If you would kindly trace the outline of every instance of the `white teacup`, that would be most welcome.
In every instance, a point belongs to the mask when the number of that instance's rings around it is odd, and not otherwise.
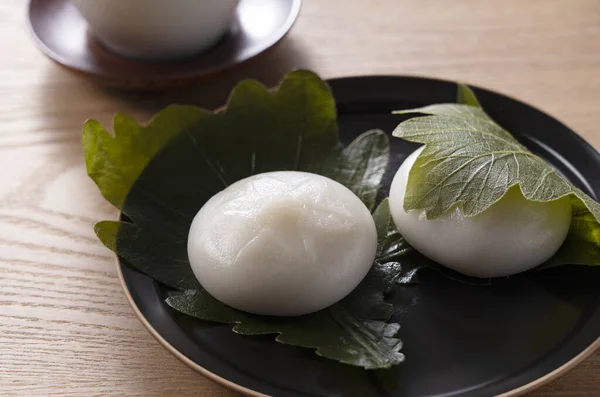
[[[92,32],[107,49],[122,56],[141,60],[156,61],[164,61],[184,58],[209,49],[221,39],[231,26],[239,0],[71,0],[87,21]]]

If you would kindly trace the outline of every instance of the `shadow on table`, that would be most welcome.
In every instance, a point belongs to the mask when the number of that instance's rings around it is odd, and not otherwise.
[[[102,87],[83,77],[70,73],[68,78],[88,86],[89,90],[96,91],[86,94],[95,96],[104,103],[109,102],[116,103],[115,110],[119,111],[148,114],[146,113],[154,113],[171,104],[190,104],[212,109],[222,106],[226,101],[232,88],[242,79],[250,78],[255,79],[267,86],[274,86],[281,80],[286,73],[299,68],[310,68],[305,52],[296,41],[288,37],[277,46],[242,65],[220,73],[204,82],[199,84],[167,91],[151,92],[144,92],[122,91],[117,89]],[[55,66],[48,69],[48,80],[53,79],[53,74],[58,73]]]

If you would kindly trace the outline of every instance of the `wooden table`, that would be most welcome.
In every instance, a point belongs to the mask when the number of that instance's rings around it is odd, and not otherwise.
[[[0,215],[0,396],[231,396],[235,394],[191,371],[158,344],[141,325],[127,303],[117,278],[113,255],[96,240],[92,228],[95,221],[114,218],[117,212],[106,203],[86,175],[80,147],[80,131],[85,118],[95,118],[108,125],[116,111],[125,111],[143,120],[168,103],[179,102],[216,106],[223,103],[229,89],[240,77],[257,77],[269,85],[277,82],[284,72],[299,66],[311,68],[325,77],[368,74],[399,74],[422,75],[463,81],[491,88],[529,102],[561,120],[600,149],[600,2],[596,0],[515,0],[493,1],[469,0],[306,0],[299,22],[279,48],[252,64],[202,88],[154,96],[121,93],[99,87],[56,66],[35,49],[25,28],[25,0],[3,0],[0,4],[0,54]],[[565,376],[531,394],[535,397],[569,397],[600,396],[600,353],[596,354]]]

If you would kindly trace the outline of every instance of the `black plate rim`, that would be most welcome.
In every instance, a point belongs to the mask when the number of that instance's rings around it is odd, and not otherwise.
[[[272,397],[235,383],[208,370],[195,362],[173,346],[153,327],[143,314],[131,294],[122,269],[126,266],[115,253],[115,258],[118,278],[127,300],[137,317],[151,335],[169,352],[186,365],[200,374],[221,385],[245,396],[254,397]],[[583,350],[558,368],[522,386],[495,396],[496,397],[515,397],[524,395],[561,377],[585,360],[600,348],[600,336]],[[366,79],[407,79],[433,83],[456,84],[456,81],[415,75],[405,75],[376,74],[370,75],[345,76],[332,78],[325,80],[329,84],[349,83]],[[531,105],[507,95],[472,84],[467,84],[472,88],[497,95],[526,106],[550,118],[563,126],[572,133],[572,138],[576,138],[583,147],[592,151],[600,158],[600,153],[583,138],[561,122],[547,113]],[[124,213],[119,213],[119,220],[123,217]]]
[[[118,278],[124,293],[129,304],[133,310],[135,315],[150,334],[160,344],[169,352],[186,365],[203,376],[229,389],[239,393],[245,396],[254,397],[271,397],[271,396],[255,391],[230,381],[208,370],[194,362],[173,346],[165,339],[160,334],[149,322],[145,317],[137,305],[129,290],[122,270],[125,265],[121,261],[117,254],[114,254]],[[124,215],[119,212],[119,220]],[[600,339],[596,342],[600,343]]]
[[[118,278],[127,300],[137,318],[155,340],[180,361],[201,375],[229,389],[249,397],[272,397],[237,384],[210,371],[196,363],[174,347],[165,339],[160,334],[148,321],[140,310],[131,294],[130,293],[122,271],[124,264],[120,261],[119,257],[115,255],[116,266]],[[520,387],[494,397],[515,397],[524,395],[533,391],[538,388],[555,380],[564,375],[571,370],[584,361],[596,351],[600,348],[600,336],[583,351],[566,363],[548,374]]]

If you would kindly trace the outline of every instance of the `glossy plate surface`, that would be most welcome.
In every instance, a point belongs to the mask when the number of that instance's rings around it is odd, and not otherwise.
[[[99,44],[90,33],[86,22],[75,7],[69,0],[30,0],[28,14],[30,30],[37,47],[49,57],[61,65],[92,78],[102,84],[124,89],[151,90],[183,86],[202,81],[226,69],[233,67],[251,59],[275,45],[290,30],[298,16],[302,0],[241,0],[237,12],[237,16],[228,35],[221,40],[213,49],[186,60],[170,62],[139,62],[114,55]]]
[[[228,325],[207,324],[172,311],[163,303],[168,291],[146,276],[121,263],[120,268],[125,289],[139,317],[158,340],[187,364],[213,379],[248,395],[301,396],[471,397],[516,396],[555,378],[589,355],[600,342],[600,268],[570,266],[493,281],[492,286],[470,286],[458,283],[434,272],[423,272],[420,284],[399,289],[393,298],[402,308],[393,319],[401,324],[400,336],[404,342],[405,363],[388,371],[366,371],[321,359],[308,350],[274,343],[271,337],[245,337],[232,333]],[[596,199],[600,194],[600,155],[567,127],[536,109],[507,97],[481,89],[475,89],[483,106],[491,116],[537,154],[545,158],[567,178]],[[379,128],[390,133],[402,118],[389,114],[393,110],[455,100],[456,84],[444,81],[402,77],[358,77],[330,80],[338,106],[341,139],[346,143],[368,129]],[[395,171],[416,146],[392,137],[392,164],[382,187],[385,195]]]

